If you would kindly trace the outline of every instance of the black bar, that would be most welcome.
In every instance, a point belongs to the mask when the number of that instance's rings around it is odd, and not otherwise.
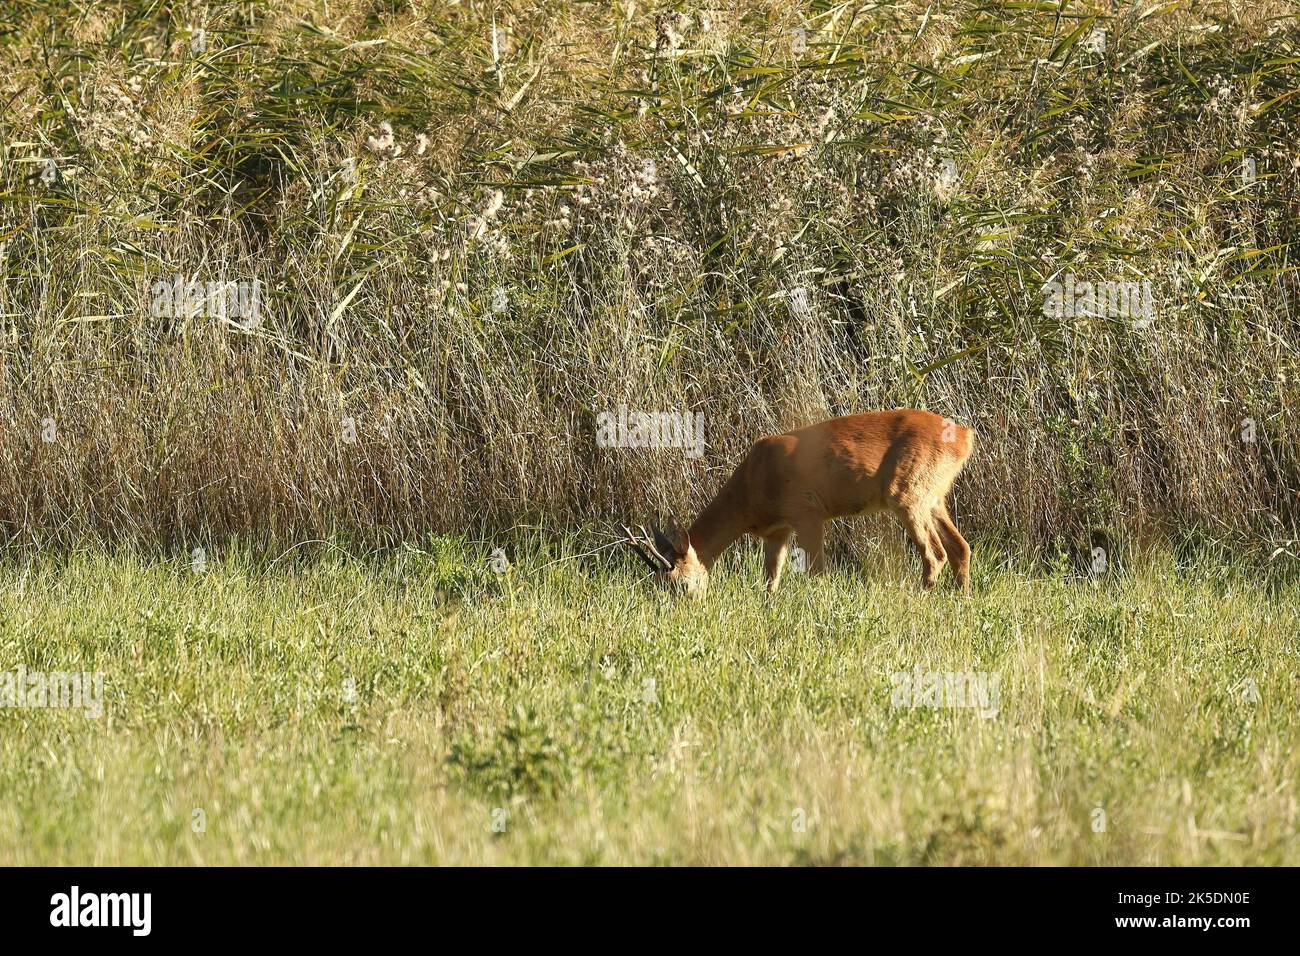
[[[603,937],[611,947],[641,942],[677,945],[692,940],[771,942],[778,934],[849,932],[863,942],[904,936],[920,945],[1050,941],[1210,942],[1217,946],[1293,937],[1295,869],[718,869],[237,869],[233,868],[135,869],[40,868],[0,870],[0,920],[8,942],[30,938],[143,944],[195,940],[210,943],[370,944],[423,932],[476,934],[486,946],[511,941],[533,946],[573,939],[596,943],[595,927],[612,924],[616,935]],[[121,913],[118,926],[52,926],[69,915],[74,885],[83,915]],[[143,935],[144,896],[102,898],[100,894],[149,894],[148,935]]]

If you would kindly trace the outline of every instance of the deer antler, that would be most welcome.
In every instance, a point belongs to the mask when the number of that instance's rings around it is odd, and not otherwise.
[[[643,525],[639,526],[645,546],[651,555],[662,563],[665,570],[671,570],[674,563],[664,556],[657,548],[667,546],[667,540],[656,527],[653,540]]]
[[[672,565],[656,551],[642,528],[642,537],[638,538],[629,526],[621,526],[627,537],[627,543],[631,545],[638,557],[642,560],[656,573],[671,569]]]

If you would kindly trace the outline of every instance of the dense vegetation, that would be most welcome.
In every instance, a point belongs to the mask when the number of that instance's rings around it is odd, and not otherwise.
[[[1293,4],[970,2],[688,4],[311,2],[178,4],[9,0],[0,21],[0,525],[11,542],[42,547],[109,540],[171,550],[338,535],[383,545],[432,532],[543,523],[556,529],[695,509],[755,436],[849,410],[917,404],[974,425],[982,441],[956,496],[961,523],[974,541],[1049,550],[1106,540],[1113,549],[1152,535],[1294,552],[1300,479],[1295,252],[1300,125],[1300,26]],[[703,412],[707,453],[597,448],[594,416],[615,407]],[[1156,313],[1151,319],[1053,314],[1043,288],[1068,274],[1080,281],[1145,283]],[[158,310],[155,283],[261,283],[262,309],[238,320],[213,308]]]

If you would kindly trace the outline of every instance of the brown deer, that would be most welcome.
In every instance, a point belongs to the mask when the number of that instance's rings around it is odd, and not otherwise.
[[[893,513],[918,548],[924,563],[923,587],[932,589],[945,561],[951,561],[958,585],[969,592],[970,547],[950,517],[945,498],[973,448],[976,434],[971,429],[927,411],[900,409],[843,416],[757,441],[716,496],[685,533],[674,523],[668,535],[655,527],[653,538],[642,529],[639,535],[624,527],[629,542],[664,586],[696,597],[705,594],[710,568],[724,550],[746,532],[763,540],[767,592],[776,591],[793,534],[807,553],[809,573],[824,572],[823,525],[829,519],[888,510]]]

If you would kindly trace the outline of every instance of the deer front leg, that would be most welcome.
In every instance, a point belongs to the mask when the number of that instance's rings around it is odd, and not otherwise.
[[[764,536],[764,564],[766,588],[768,594],[774,593],[779,585],[784,564],[793,532],[793,529],[786,528]]]
[[[813,517],[798,523],[795,527],[798,545],[803,549],[807,557],[807,570],[810,575],[821,575],[827,570],[824,549],[824,529],[823,522],[820,517]]]

